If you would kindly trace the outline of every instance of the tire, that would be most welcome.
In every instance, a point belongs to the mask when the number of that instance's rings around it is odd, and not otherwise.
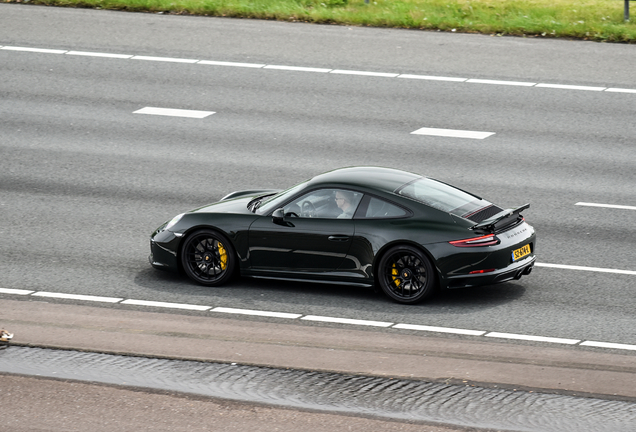
[[[189,278],[198,283],[207,286],[218,286],[228,281],[233,274],[236,263],[235,253],[232,244],[219,233],[210,229],[201,229],[187,236],[181,248],[180,258],[183,270]]]
[[[403,245],[391,248],[382,256],[378,269],[379,284],[384,293],[394,301],[404,304],[414,304],[422,301],[432,295],[435,289],[436,279],[432,264],[422,251],[414,247]]]

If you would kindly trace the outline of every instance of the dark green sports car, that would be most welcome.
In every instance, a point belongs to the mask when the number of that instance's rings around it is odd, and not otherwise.
[[[182,272],[198,283],[210,286],[221,285],[237,273],[243,276],[380,287],[391,299],[401,303],[416,303],[430,296],[436,288],[451,289],[505,282],[531,273],[535,260],[536,234],[520,213],[530,205],[507,209],[499,207],[477,196],[436,180],[400,170],[374,167],[350,167],[324,173],[281,192],[274,190],[252,190],[231,193],[218,202],[179,215],[162,225],[152,234],[150,262],[156,268]]]

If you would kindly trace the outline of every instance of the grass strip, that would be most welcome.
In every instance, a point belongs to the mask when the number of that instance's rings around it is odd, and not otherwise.
[[[624,21],[624,0],[371,0],[367,3],[363,0],[0,0],[7,3],[26,3],[42,5],[158,13],[182,14],[305,22],[314,23],[397,28],[534,37],[582,39],[586,40],[631,43],[636,42],[636,2],[634,1],[634,21]]]

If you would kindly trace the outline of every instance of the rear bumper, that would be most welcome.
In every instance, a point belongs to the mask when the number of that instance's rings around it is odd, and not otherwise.
[[[446,278],[446,289],[452,289],[465,288],[486,285],[490,285],[520,279],[522,276],[530,274],[534,266],[536,260],[536,256],[529,257],[518,261],[505,268],[487,273],[470,275],[450,276]]]

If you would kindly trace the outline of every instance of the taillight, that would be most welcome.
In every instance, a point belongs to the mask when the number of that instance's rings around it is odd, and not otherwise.
[[[448,242],[452,245],[458,247],[470,247],[489,246],[499,244],[499,239],[493,234],[483,236],[466,239]]]

